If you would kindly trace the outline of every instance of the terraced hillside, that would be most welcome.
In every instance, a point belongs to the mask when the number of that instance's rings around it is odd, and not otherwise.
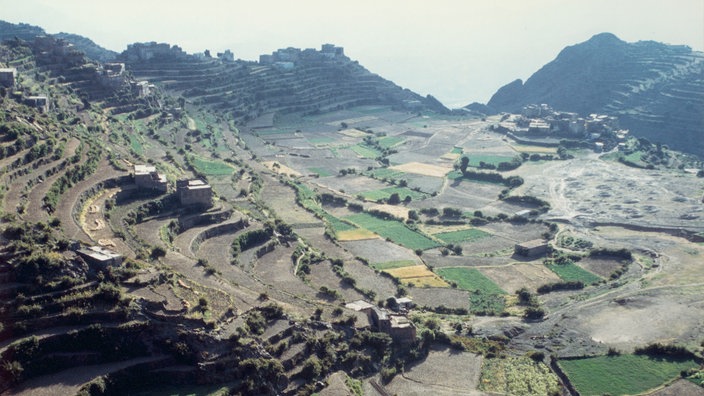
[[[534,103],[546,103],[554,107],[587,115],[591,113],[605,113],[619,116],[622,127],[629,128],[634,135],[667,144],[671,147],[700,155],[704,154],[704,141],[701,132],[704,128],[704,55],[685,46],[676,46],[648,41],[628,43],[611,34],[605,33],[594,36],[588,41],[565,48],[556,58],[531,76],[525,83],[517,80],[499,89],[487,104],[493,111],[519,112],[522,106]]]
[[[126,90],[102,88],[76,71],[95,64],[51,37],[27,42],[13,39],[0,45],[0,67],[13,66],[19,71],[13,88],[0,90],[0,387],[1,395],[239,394],[243,395],[380,394],[476,394],[487,392],[528,395],[567,394],[570,386],[581,387],[585,364],[609,371],[637,361],[643,372],[665,366],[673,368],[637,387],[639,393],[680,377],[701,378],[703,291],[701,195],[704,181],[689,170],[703,164],[673,151],[650,169],[627,166],[608,156],[577,148],[562,156],[555,147],[527,146],[493,130],[501,117],[478,118],[429,112],[431,104],[368,73],[330,45],[318,51],[279,50],[280,63],[264,57],[260,64],[188,55],[173,45],[134,45],[124,55],[129,68],[157,85],[142,96]],[[49,108],[28,106],[27,95],[48,93]],[[640,379],[623,377],[629,387]],[[642,142],[644,153],[656,147]]]
[[[133,45],[119,57],[126,62],[130,71],[138,78],[157,83],[166,90],[186,98],[191,103],[209,106],[230,114],[237,120],[248,121],[267,112],[288,113],[292,112],[317,113],[366,104],[382,104],[394,106],[400,109],[431,109],[440,113],[448,110],[431,97],[424,98],[370,72],[356,62],[343,55],[331,58],[319,51],[290,49],[285,50],[295,55],[296,61],[283,64],[265,64],[241,61],[225,61],[218,59],[188,55],[174,47],[152,56],[144,53],[152,53],[165,44],[146,43]]]

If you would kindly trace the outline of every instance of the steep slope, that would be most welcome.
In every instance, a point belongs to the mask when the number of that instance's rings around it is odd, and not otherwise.
[[[22,23],[16,24],[0,21],[0,42],[17,38],[27,41],[33,41],[35,38],[43,36],[50,36],[55,38],[62,39],[71,44],[77,49],[82,52],[90,59],[102,62],[108,62],[112,60],[117,56],[116,52],[103,48],[88,38],[75,34],[61,32],[56,34],[47,34],[45,30],[40,27]]]
[[[675,46],[649,41],[627,43],[608,33],[602,33],[585,42],[565,48],[557,57],[534,74],[524,83],[518,79],[499,89],[487,105],[495,111],[518,112],[523,105],[534,103],[546,103],[558,109],[586,114],[597,112],[619,116],[623,127],[631,129],[634,134],[668,144],[673,147],[693,153],[704,154],[704,140],[701,135],[704,124],[704,54],[685,46]]]
[[[85,53],[86,56],[90,59],[102,62],[108,62],[112,61],[117,57],[118,53],[104,48],[87,38],[76,34],[61,32],[53,35],[53,37],[65,40],[75,46],[79,50]]]
[[[316,113],[365,104],[383,104],[414,111],[430,110],[442,113],[449,110],[431,96],[423,97],[407,89],[403,89],[392,82],[370,72],[358,63],[343,55],[310,49],[302,50],[291,48],[277,51],[274,56],[263,56],[262,59],[274,58],[257,62],[236,61],[186,54],[179,47],[154,43],[138,43],[129,46],[120,56],[135,77],[157,83],[167,90],[176,93],[197,104],[204,104],[227,111],[239,120],[248,120],[268,111]],[[278,57],[287,61],[277,61]]]

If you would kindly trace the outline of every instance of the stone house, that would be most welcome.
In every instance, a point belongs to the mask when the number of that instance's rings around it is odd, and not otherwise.
[[[155,166],[139,165],[134,165],[134,180],[139,189],[149,189],[162,192],[166,192],[168,188],[168,183],[166,178],[164,175],[157,172]]]
[[[15,81],[17,74],[16,68],[0,68],[0,86],[7,87],[12,87],[15,85]]]
[[[212,206],[212,187],[203,181],[198,179],[192,180],[183,179],[185,180],[177,180],[177,195],[182,206],[195,205]]]
[[[113,267],[121,265],[123,261],[123,256],[117,253],[99,246],[92,246],[85,248],[79,249],[75,252],[90,264],[103,268],[109,266],[113,266]]]
[[[547,253],[548,249],[548,244],[546,240],[541,239],[537,239],[516,244],[514,249],[514,253],[521,256],[528,257],[534,257],[542,255]]]
[[[47,96],[42,95],[40,96],[31,96],[27,97],[24,101],[26,105],[36,108],[45,113],[49,111],[49,102]]]

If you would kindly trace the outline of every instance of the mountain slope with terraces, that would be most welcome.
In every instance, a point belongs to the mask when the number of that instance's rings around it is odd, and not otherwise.
[[[289,61],[250,62],[239,60],[226,60],[204,56],[189,55],[176,46],[152,43],[138,43],[129,46],[119,57],[136,78],[156,83],[167,91],[185,98],[191,103],[210,106],[229,113],[237,119],[247,121],[267,112],[297,112],[313,114],[362,105],[389,105],[399,109],[416,111],[429,110],[441,113],[449,110],[431,96],[423,97],[370,72],[358,63],[343,55],[309,49],[301,50],[290,48],[275,52]]]
[[[604,113],[618,116],[622,127],[629,128],[634,135],[667,144],[671,147],[700,155],[704,154],[704,139],[702,135],[704,128],[704,54],[685,46],[668,45],[650,41],[628,43],[607,32],[594,36],[588,41],[565,48],[553,61],[547,64],[524,82],[516,80],[499,89],[487,104],[492,111],[519,112],[522,106],[534,103],[545,103],[565,111],[571,111],[586,115],[593,113]]]

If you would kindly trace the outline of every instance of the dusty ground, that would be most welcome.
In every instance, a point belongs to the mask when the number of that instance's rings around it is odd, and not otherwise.
[[[409,368],[403,373],[395,377],[386,387],[392,394],[407,395],[483,395],[483,392],[477,391],[483,358],[480,356],[468,353],[460,353],[447,349],[433,349],[425,360],[418,364]]]

